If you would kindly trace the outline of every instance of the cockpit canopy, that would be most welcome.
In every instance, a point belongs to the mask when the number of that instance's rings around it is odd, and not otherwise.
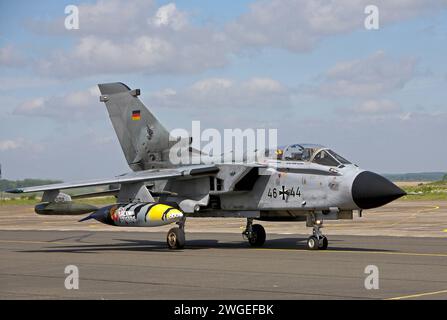
[[[336,153],[332,150],[321,145],[305,144],[293,144],[283,148],[278,149],[276,153],[278,160],[289,161],[307,161],[327,166],[332,166],[337,167],[347,165],[352,163],[350,162]]]

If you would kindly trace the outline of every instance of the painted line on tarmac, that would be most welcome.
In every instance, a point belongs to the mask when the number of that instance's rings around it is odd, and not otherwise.
[[[442,290],[440,291],[428,292],[424,293],[409,295],[390,298],[384,299],[387,300],[401,300],[406,299],[417,298],[426,296],[430,296],[440,294],[447,293],[447,290]]]
[[[321,250],[317,252],[322,254],[337,253],[346,253],[369,254],[376,254],[391,255],[412,256],[416,256],[437,257],[447,257],[447,253],[423,253],[401,252],[393,252],[371,251],[364,251],[344,250]],[[315,253],[315,251],[307,250],[299,248],[294,249],[290,248],[291,249],[281,248],[277,249],[273,248],[257,248],[251,250],[261,250],[284,251],[296,251],[310,253]]]
[[[429,206],[423,209],[418,210],[410,215],[409,217],[406,217],[400,220],[389,225],[389,227],[393,227],[402,223],[407,222],[408,222],[408,219],[412,219],[416,218],[418,214],[423,213],[434,211],[440,209],[440,206],[434,205],[436,206]]]
[[[420,210],[419,213],[428,212],[433,210],[437,210],[440,209],[440,206],[436,206],[438,205],[434,206],[433,206],[430,208]]]

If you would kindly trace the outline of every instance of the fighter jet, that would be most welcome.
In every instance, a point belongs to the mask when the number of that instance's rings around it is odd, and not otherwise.
[[[328,239],[321,231],[324,220],[353,219],[354,212],[361,214],[362,210],[379,207],[405,195],[404,191],[385,178],[375,173],[363,170],[329,148],[319,145],[293,144],[266,154],[265,160],[245,163],[235,161],[184,165],[174,165],[170,160],[169,153],[179,140],[170,136],[170,134],[139,99],[140,89],[133,90],[123,83],[98,84],[101,93],[100,101],[104,102],[128,164],[132,171],[112,178],[12,189],[7,192],[16,193],[43,192],[42,201],[35,208],[36,213],[47,215],[60,215],[91,214],[79,221],[94,219],[100,222],[115,226],[151,227],[169,224],[178,224],[167,232],[166,242],[170,249],[182,249],[185,245],[185,223],[187,217],[233,217],[246,218],[246,227],[242,234],[251,246],[260,247],[266,242],[266,230],[255,221],[302,221],[313,230],[307,241],[307,248],[313,250],[324,250],[328,248]],[[117,202],[101,208],[73,201],[78,198],[93,197],[114,194]],[[104,191],[70,196],[60,190],[94,186],[112,186]],[[201,153],[188,145],[192,142],[184,140],[191,154]]]

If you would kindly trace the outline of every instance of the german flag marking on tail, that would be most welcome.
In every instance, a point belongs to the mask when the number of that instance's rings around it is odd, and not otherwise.
[[[133,111],[132,112],[132,117],[131,115],[132,120],[137,121],[141,119],[141,117],[140,110],[135,110]]]

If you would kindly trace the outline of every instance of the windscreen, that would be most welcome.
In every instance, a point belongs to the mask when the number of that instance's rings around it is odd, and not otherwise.
[[[334,158],[342,164],[351,164],[351,162],[350,162],[333,151],[331,150],[327,150]]]
[[[323,150],[318,153],[315,156],[313,160],[313,162],[321,165],[330,166],[334,166],[336,167],[340,165],[340,163],[333,157],[328,153],[328,150]]]

